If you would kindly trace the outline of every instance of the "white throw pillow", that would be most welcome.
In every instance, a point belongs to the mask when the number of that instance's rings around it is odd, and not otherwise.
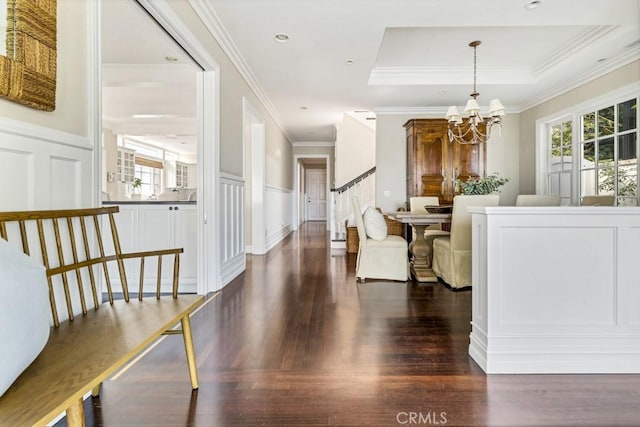
[[[355,218],[353,211],[354,210],[351,210],[347,218],[347,227],[356,227],[356,223]],[[370,205],[366,204],[365,205],[361,207],[361,215],[365,215],[364,214],[369,206]]]
[[[6,391],[15,380],[31,363],[43,349],[49,337],[50,327],[50,316],[48,284],[44,266],[32,258],[25,255],[16,248],[0,238],[0,325],[0,362],[0,397]]]
[[[374,240],[381,241],[386,239],[387,235],[387,226],[385,221],[383,215],[371,207],[369,207],[365,212],[363,218],[365,229],[367,236]]]

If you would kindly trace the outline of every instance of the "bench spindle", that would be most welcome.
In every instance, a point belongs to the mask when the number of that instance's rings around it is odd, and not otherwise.
[[[91,258],[91,254],[87,234],[86,225],[85,220],[83,215],[79,217],[80,220],[81,230],[84,248],[87,260]],[[87,266],[91,287],[94,306],[95,309],[98,309],[99,303],[97,294],[97,290],[94,273],[92,265]]]
[[[158,255],[157,274],[157,275],[156,298],[159,299],[160,297],[161,283],[162,261],[162,255]]]
[[[19,226],[23,251],[26,255],[30,255],[29,245],[28,240],[26,229],[25,221],[21,220],[19,222]]]
[[[93,215],[93,221],[98,243],[99,251],[101,258],[105,257],[104,245],[103,244],[101,231],[97,215]],[[110,304],[113,305],[113,295],[110,278],[106,261],[103,261],[102,263],[106,286],[107,287],[108,297]]]
[[[142,301],[143,295],[144,276],[145,256],[141,257],[140,266],[139,286],[138,297],[139,300]]]
[[[114,248],[117,258],[123,293],[125,301],[129,302],[129,296],[128,285],[126,276],[125,271],[124,262],[120,256],[122,252],[118,235],[117,228],[115,220],[113,213],[109,213],[109,221],[113,240]]]
[[[47,270],[51,269],[50,268],[46,244],[44,228],[42,219],[38,219],[36,221],[38,230],[40,246],[41,246],[41,255],[43,260],[43,264]],[[57,327],[59,326],[59,319],[57,311],[57,304],[56,304],[52,280],[51,275],[47,274],[47,278],[49,290],[49,296],[54,326]]]
[[[67,226],[70,240],[71,240],[72,257],[75,265],[79,262],[74,229],[73,225],[72,218],[68,217],[67,220]],[[85,299],[84,289],[81,274],[80,268],[76,268],[75,270],[78,289],[81,303],[82,313],[87,315],[87,309]]]
[[[59,265],[60,267],[65,265],[63,252],[60,235],[58,219],[54,217],[53,221],[54,235],[56,243]],[[64,272],[60,275],[62,276],[63,288],[65,296],[66,303],[68,315],[70,320],[74,319],[72,303],[69,288],[67,274],[68,273]]]

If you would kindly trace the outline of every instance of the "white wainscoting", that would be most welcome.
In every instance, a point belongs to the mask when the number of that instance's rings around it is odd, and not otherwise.
[[[266,251],[270,250],[287,236],[292,230],[292,191],[290,190],[272,186],[266,186]]]
[[[220,248],[221,260],[221,275],[222,287],[227,284],[246,269],[246,259],[244,239],[244,227],[245,217],[244,213],[245,195],[245,181],[241,178],[225,174],[221,176],[220,183],[220,192],[221,244]]]
[[[94,149],[88,138],[0,117],[0,192],[0,211],[76,208],[92,206],[94,177],[93,154]]]
[[[640,249],[640,208],[584,207],[495,207],[470,209],[473,215],[473,281],[472,326],[469,354],[488,373],[640,373],[640,264],[637,259]]]

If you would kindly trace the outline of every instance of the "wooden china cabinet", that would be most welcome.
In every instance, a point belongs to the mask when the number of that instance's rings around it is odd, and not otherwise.
[[[437,196],[441,203],[450,203],[456,193],[454,181],[458,179],[465,181],[469,178],[485,176],[486,166],[486,144],[469,145],[449,142],[448,133],[448,122],[444,119],[411,119],[405,123],[407,144],[407,201],[410,197],[419,196]]]

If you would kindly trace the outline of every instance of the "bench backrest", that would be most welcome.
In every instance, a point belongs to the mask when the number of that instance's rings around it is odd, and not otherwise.
[[[98,290],[100,266],[110,302],[113,305],[113,293],[108,266],[108,262],[115,262],[125,300],[129,302],[129,289],[123,260],[131,258],[140,258],[140,272],[139,299],[142,299],[143,291],[144,261],[146,257],[157,256],[158,276],[155,297],[160,298],[160,280],[163,255],[174,255],[173,288],[173,296],[177,298],[177,287],[180,249],[153,251],[131,254],[122,253],[114,216],[119,210],[118,206],[109,207],[86,209],[10,212],[0,212],[0,237],[11,243],[20,244],[23,252],[35,258],[39,254],[45,267],[49,288],[49,296],[54,327],[59,326],[61,314],[65,311],[70,321],[81,310],[83,314],[87,313],[86,293],[90,293],[94,309],[99,308],[101,297]],[[64,299],[65,304],[59,308],[58,299]],[[109,230],[102,230],[103,226]]]

